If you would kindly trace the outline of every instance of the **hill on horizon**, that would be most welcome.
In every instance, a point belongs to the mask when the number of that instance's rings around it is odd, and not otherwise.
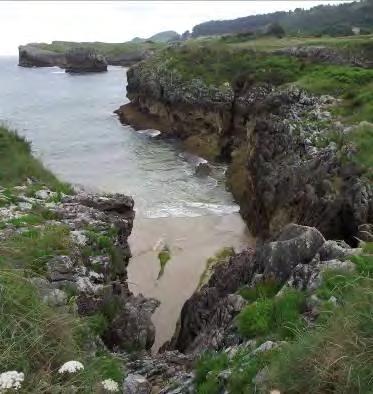
[[[232,34],[254,32],[270,24],[280,24],[284,29],[286,33],[293,33],[307,35],[319,35],[326,34],[334,36],[350,35],[354,27],[360,28],[361,33],[368,33],[373,31],[373,0],[363,0],[335,5],[322,5],[316,6],[308,10],[298,8],[293,11],[285,12],[276,12],[265,14],[253,15],[230,20],[210,21],[199,24],[193,27],[192,37],[196,37],[212,35]]]

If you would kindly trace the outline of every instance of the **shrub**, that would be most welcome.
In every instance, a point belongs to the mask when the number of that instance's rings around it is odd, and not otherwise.
[[[305,306],[305,294],[301,292],[292,289],[288,289],[282,296],[276,298],[274,302],[273,315],[273,324],[276,330],[282,338],[293,337],[295,333],[295,329],[300,327],[302,323],[300,315],[303,311]]]
[[[327,270],[322,275],[322,285],[318,288],[316,293],[318,297],[325,300],[329,300],[333,296],[340,298],[344,296],[346,292],[350,291],[355,285],[358,280],[353,273],[346,273],[345,271],[333,270]]]
[[[356,268],[359,273],[364,276],[371,277],[373,276],[373,255],[369,255],[361,254],[363,255],[356,256],[352,256],[351,255],[350,260],[356,264]]]
[[[373,379],[373,301],[373,283],[370,278],[352,287],[351,291],[345,295],[344,303],[334,310],[334,315],[323,324],[308,333],[303,332],[298,335],[295,342],[283,348],[270,367],[270,386],[278,388],[281,392],[310,394],[327,393],[370,393]]]
[[[264,300],[259,300],[254,303],[249,305],[243,309],[237,317],[237,323],[238,329],[241,335],[248,338],[267,334],[271,329],[273,309],[273,300],[262,299]]]
[[[269,279],[259,283],[253,287],[243,287],[239,290],[239,294],[248,301],[253,302],[259,299],[268,298],[272,298],[277,294],[280,289],[281,285],[276,281],[272,279]]]
[[[207,352],[202,355],[197,362],[195,368],[195,382],[197,386],[197,393],[202,394],[218,394],[221,387],[219,382],[217,378],[218,374],[228,366],[228,358],[225,353],[211,352]]]
[[[260,299],[254,303],[249,305],[241,311],[237,318],[238,329],[241,335],[248,338],[256,336],[260,336],[270,334],[277,335],[283,338],[294,336],[294,329],[301,324],[300,315],[304,308],[305,298],[304,294],[296,290],[290,289],[285,291],[283,295],[270,299]]]

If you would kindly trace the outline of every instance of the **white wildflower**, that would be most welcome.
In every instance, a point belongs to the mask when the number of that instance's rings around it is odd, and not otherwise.
[[[24,378],[24,373],[20,373],[16,371],[6,371],[8,372],[1,373],[0,376],[0,392],[3,392],[3,390],[12,389],[18,390],[21,386],[21,382],[23,382]]]
[[[119,390],[119,386],[117,382],[111,379],[107,379],[101,382],[105,390],[109,391],[110,392],[118,392]]]
[[[70,373],[74,373],[80,370],[83,370],[84,368],[83,364],[77,361],[68,361],[62,365],[58,371],[61,375],[62,374],[66,372]]]

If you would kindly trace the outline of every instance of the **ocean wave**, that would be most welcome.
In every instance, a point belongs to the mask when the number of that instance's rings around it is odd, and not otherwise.
[[[151,137],[155,137],[161,134],[162,133],[158,130],[154,129],[146,129],[144,130],[138,130],[136,131],[140,134],[144,134]]]
[[[220,216],[239,212],[239,206],[236,204],[221,204],[213,203],[193,202],[183,201],[182,205],[172,206],[163,206],[145,211],[145,216],[149,218],[176,217],[197,217],[214,214]]]

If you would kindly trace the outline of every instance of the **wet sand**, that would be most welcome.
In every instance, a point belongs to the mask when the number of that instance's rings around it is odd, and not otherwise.
[[[152,319],[156,328],[156,338],[153,350],[155,351],[172,336],[183,304],[193,293],[205,268],[206,260],[222,248],[228,246],[232,246],[237,250],[253,245],[254,241],[248,233],[245,225],[238,213],[220,216],[214,215],[195,217],[173,217],[152,219],[140,217],[135,219],[134,228],[129,240],[133,256],[128,267],[128,273],[130,289],[136,294],[141,293],[146,296],[158,299],[162,303],[154,314]],[[171,258],[167,263],[163,276],[157,280],[160,267],[158,257],[158,251],[153,249],[160,239],[164,240],[171,250]]]

